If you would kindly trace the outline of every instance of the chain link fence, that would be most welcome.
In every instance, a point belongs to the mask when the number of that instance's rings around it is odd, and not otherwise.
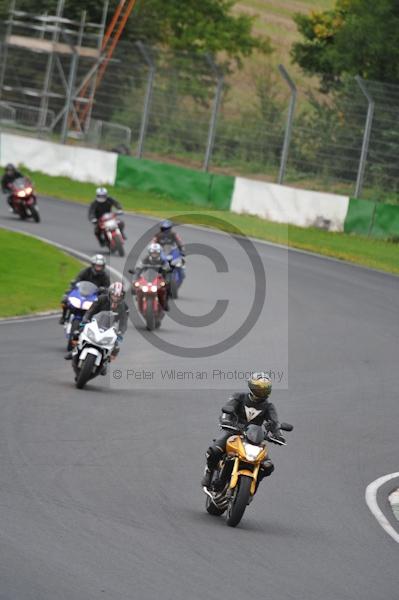
[[[3,74],[0,102],[0,123],[3,128],[28,130],[33,135],[54,140],[60,139],[63,119],[69,110],[68,141],[142,157],[169,161],[236,175],[242,175],[314,189],[321,189],[353,195],[398,200],[399,111],[399,87],[355,78],[346,80],[339,89],[327,95],[318,92],[317,82],[295,85],[288,74],[267,65],[256,69],[247,68],[233,73],[227,72],[209,56],[194,56],[146,47],[140,43],[119,45],[90,106],[90,121],[83,133],[74,131],[72,115],[79,112],[89,99],[82,97],[82,84],[95,63],[92,57],[78,56],[71,78],[73,56],[66,54],[55,54],[50,60],[48,53],[7,46],[2,43],[0,61]],[[52,64],[47,89],[44,80],[51,59]]]

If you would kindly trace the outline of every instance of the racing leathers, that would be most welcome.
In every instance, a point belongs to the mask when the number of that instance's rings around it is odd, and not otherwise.
[[[12,209],[12,198],[11,194],[10,189],[11,184],[17,179],[23,177],[23,175],[20,171],[16,170],[14,170],[13,174],[5,173],[4,174],[1,181],[2,191],[4,194],[8,194],[7,199],[8,204]]]
[[[159,243],[163,247],[166,245],[177,246],[182,254],[185,255],[185,249],[182,240],[178,234],[173,231],[169,230],[167,231],[161,231],[157,233],[153,239],[154,242]]]
[[[101,246],[105,246],[105,241],[103,237],[102,233],[99,227],[98,221],[104,214],[109,213],[115,211],[122,210],[121,204],[116,200],[108,196],[105,201],[101,202],[95,200],[91,203],[89,207],[88,216],[89,220],[95,224],[95,228],[94,233],[98,240]],[[121,233],[125,240],[126,238],[124,231],[124,222],[121,220],[119,220],[119,225]]]
[[[253,399],[250,393],[234,393],[225,406],[234,409],[233,415],[225,413],[222,407],[221,426],[233,421],[235,416],[238,420],[238,425],[245,425],[249,424],[262,425],[267,421],[269,424],[273,437],[283,441],[285,440],[281,435],[277,413],[274,404],[267,399]],[[222,458],[225,452],[227,439],[232,435],[231,431],[226,431],[209,447],[206,454],[207,466],[202,483],[206,488],[210,483],[212,474],[217,465]],[[274,468],[272,461],[269,458],[262,464],[259,475],[259,481],[273,472]]]

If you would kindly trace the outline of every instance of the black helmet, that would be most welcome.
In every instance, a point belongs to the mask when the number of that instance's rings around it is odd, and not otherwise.
[[[16,168],[15,167],[12,163],[8,163],[5,168],[5,170],[6,172],[11,174],[12,173],[14,174],[16,172]]]
[[[92,256],[90,262],[91,262],[92,270],[93,274],[96,274],[104,272],[106,263],[104,256],[101,254],[97,254]]]
[[[268,398],[271,392],[272,388],[272,383],[270,377],[266,373],[262,372],[254,373],[247,381],[251,394],[251,400],[263,400]]]

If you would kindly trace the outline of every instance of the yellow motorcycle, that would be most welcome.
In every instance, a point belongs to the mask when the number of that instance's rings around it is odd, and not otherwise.
[[[262,426],[251,424],[241,426],[237,423],[227,424],[222,424],[221,428],[233,432],[226,442],[226,451],[218,466],[213,473],[209,488],[202,488],[206,495],[206,509],[209,514],[219,516],[226,512],[228,526],[235,527],[241,521],[246,508],[251,502],[258,488],[262,463],[268,458],[268,452],[267,441],[281,445],[287,445],[282,441],[274,438],[270,430],[267,422]],[[287,423],[280,423],[280,429],[284,431],[293,431],[293,426]],[[223,410],[233,416],[233,410],[229,411],[226,406]]]

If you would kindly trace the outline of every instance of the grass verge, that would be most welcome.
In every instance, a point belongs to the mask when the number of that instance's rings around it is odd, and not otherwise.
[[[242,231],[245,235],[317,253],[388,272],[399,274],[399,248],[398,244],[341,233],[333,233],[313,228],[308,229],[266,221],[257,217],[217,211],[213,211],[208,213],[219,217]],[[156,195],[131,189],[109,187],[109,193],[119,199],[125,210],[160,217],[173,213],[196,211],[206,214],[208,212],[192,205]],[[82,203],[89,203],[93,198],[95,188],[93,184],[76,182],[64,177],[52,177],[39,173],[31,173],[40,194]],[[195,224],[197,219],[186,214],[181,220]],[[204,216],[200,224],[204,224]]]
[[[0,228],[0,271],[1,275],[0,298],[0,317],[18,316],[55,309],[59,306],[61,296],[67,284],[82,266],[80,262],[49,245],[25,235],[8,231]]]

